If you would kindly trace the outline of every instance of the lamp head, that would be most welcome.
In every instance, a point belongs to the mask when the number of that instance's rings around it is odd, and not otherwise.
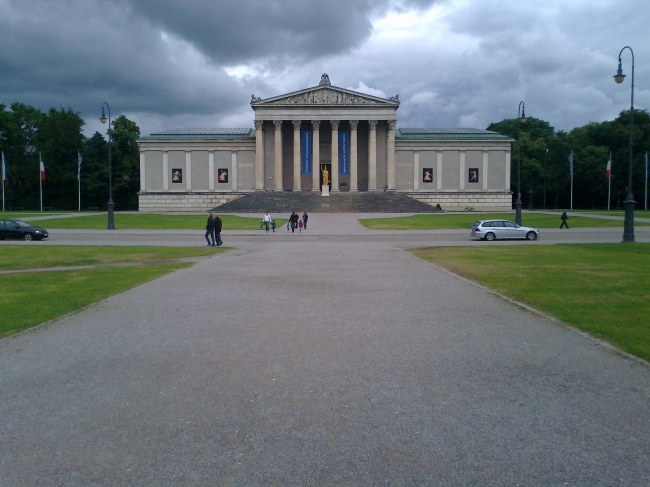
[[[522,124],[525,124],[527,120],[526,115],[525,117],[525,112],[522,108],[522,112],[521,117],[519,120]]]
[[[624,80],[625,76],[622,71],[622,65],[620,61],[619,60],[618,69],[616,75],[614,75],[614,79],[617,84],[621,84]]]
[[[107,119],[105,115],[103,105],[102,108],[102,114],[100,119],[101,123],[105,124],[107,121]]]

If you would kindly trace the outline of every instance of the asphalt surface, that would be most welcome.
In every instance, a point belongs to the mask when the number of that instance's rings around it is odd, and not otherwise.
[[[111,485],[291,485],[529,485],[640,486],[650,484],[650,367],[607,348],[592,339],[515,306],[402,250],[404,235],[327,235],[325,220],[320,235],[224,235],[226,245],[237,241],[238,248],[161,278],[33,331],[0,340],[0,485],[106,486]],[[124,241],[167,240],[165,235],[123,233],[113,238]],[[168,236],[179,241],[202,240],[202,234],[182,232]],[[467,242],[460,234],[451,233],[449,238]],[[434,241],[442,236],[428,233],[424,239]],[[75,233],[71,239],[93,234]]]

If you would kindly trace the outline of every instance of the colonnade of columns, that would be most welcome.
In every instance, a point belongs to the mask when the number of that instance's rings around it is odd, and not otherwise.
[[[368,165],[368,191],[377,191],[377,128],[378,120],[369,120]],[[255,179],[255,190],[264,190],[264,145],[263,120],[255,120],[256,134]],[[282,178],[283,155],[282,148],[282,120],[273,120],[274,128],[274,169],[275,191],[283,191]],[[350,126],[350,192],[358,192],[358,120],[349,120]],[[332,139],[331,146],[331,162],[330,191],[339,192],[339,128],[340,120],[331,120]],[[301,139],[300,135],[302,120],[292,120],[294,133],[293,144],[293,191],[301,191]],[[396,189],[395,168],[395,120],[388,120],[387,151],[387,186],[389,191]],[[311,120],[313,149],[312,191],[320,191],[320,120]]]

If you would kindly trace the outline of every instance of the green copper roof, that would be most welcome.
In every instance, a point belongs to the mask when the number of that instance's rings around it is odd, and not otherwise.
[[[165,141],[188,140],[229,140],[238,139],[236,140],[255,138],[255,130],[248,128],[189,128],[183,129],[179,128],[150,134],[149,136],[141,137],[138,141]]]
[[[512,140],[508,137],[492,131],[470,128],[403,128],[396,130],[395,136],[397,140],[500,140],[505,141]]]

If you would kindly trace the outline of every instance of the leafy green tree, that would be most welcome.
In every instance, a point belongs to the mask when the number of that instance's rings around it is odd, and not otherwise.
[[[104,138],[98,131],[90,138],[85,140],[83,152],[83,163],[81,173],[81,188],[82,208],[94,207],[105,209],[108,201],[108,144]]]
[[[137,140],[140,135],[140,130],[136,123],[121,115],[112,124],[112,153],[113,175],[113,197],[116,210],[138,210],[138,192],[140,188],[139,169],[139,151]]]

